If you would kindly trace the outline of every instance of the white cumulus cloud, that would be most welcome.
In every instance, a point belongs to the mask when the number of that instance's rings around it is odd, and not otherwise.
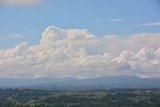
[[[54,26],[50,26],[42,33],[42,37],[39,44],[30,46],[26,43],[19,44],[13,48],[2,50],[0,50],[0,77],[19,77],[23,78],[46,77],[65,77],[86,78],[106,76],[124,75],[128,75],[144,77],[160,77],[160,33],[138,33],[126,36],[107,35],[103,37],[99,38],[89,32],[85,29],[69,29],[67,30],[58,28]]]

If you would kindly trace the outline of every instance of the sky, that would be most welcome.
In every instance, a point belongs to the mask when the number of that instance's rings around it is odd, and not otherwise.
[[[124,75],[130,75],[142,77],[160,77],[160,1],[158,0],[84,0],[0,0],[0,75],[3,77],[41,77],[45,76],[62,77],[69,77],[84,78],[105,76]],[[63,72],[65,68],[67,72]]]
[[[94,34],[98,36],[102,36],[110,34],[124,35],[128,35],[132,33],[143,32],[160,32],[159,27],[156,27],[160,24],[160,0],[123,0],[119,1],[115,0],[76,0],[31,0],[28,1],[36,1],[32,4],[22,3],[14,3],[17,1],[27,1],[25,0],[1,0],[0,15],[0,39],[1,37],[0,48],[2,49],[12,47],[23,41],[27,41],[31,43],[38,43],[42,33],[47,26],[53,25],[65,29],[74,28],[83,29],[87,29]],[[153,23],[155,22],[159,22],[157,26],[146,26],[142,24]],[[6,3],[2,1],[10,1],[13,3]],[[21,39],[16,40],[16,36],[18,38],[19,37]],[[24,36],[24,37],[20,37],[20,35]]]

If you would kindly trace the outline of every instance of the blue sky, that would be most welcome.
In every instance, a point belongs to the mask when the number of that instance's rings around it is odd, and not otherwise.
[[[160,21],[160,0],[43,0],[43,3],[35,5],[1,5],[0,8],[0,49],[6,48],[13,47],[18,44],[26,41],[30,43],[30,44],[34,44],[38,43],[40,38],[41,38],[41,34],[47,26],[54,25],[60,28],[68,29],[73,28],[84,29],[88,29],[92,33],[100,37],[104,35],[113,34],[122,35],[128,35],[133,33],[142,32],[160,32],[160,27],[158,23],[158,25],[152,24]]]

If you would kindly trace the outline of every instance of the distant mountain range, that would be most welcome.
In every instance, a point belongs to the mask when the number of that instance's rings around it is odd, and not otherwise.
[[[116,76],[114,77],[105,77],[97,78],[85,79],[79,80],[81,79],[67,78],[57,78],[59,79],[51,78],[46,78],[28,79],[10,78],[0,78],[0,88],[30,88],[47,89],[80,89],[84,90],[89,89],[100,89],[117,88],[160,88],[160,79],[156,78],[142,78],[131,76]]]

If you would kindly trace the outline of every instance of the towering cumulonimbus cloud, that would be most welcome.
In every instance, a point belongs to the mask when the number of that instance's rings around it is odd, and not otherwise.
[[[42,37],[39,44],[30,46],[26,43],[19,44],[13,48],[2,50],[0,50],[0,77],[14,77],[27,78],[50,77],[64,77],[87,78],[106,76],[126,75],[144,77],[160,77],[160,33],[139,33],[126,36],[107,35],[103,37],[99,38],[89,32],[85,29],[67,29],[69,30],[60,29],[54,26],[50,26],[42,33]]]

